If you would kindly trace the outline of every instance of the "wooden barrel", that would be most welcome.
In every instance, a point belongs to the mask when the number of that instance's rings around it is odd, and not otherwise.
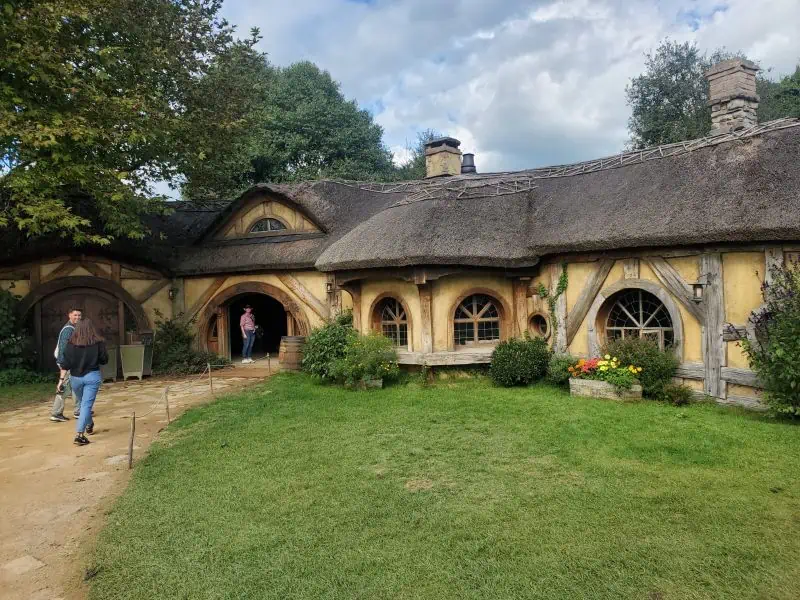
[[[303,336],[282,336],[279,349],[279,360],[281,365],[281,369],[285,371],[300,371],[302,366],[303,348],[307,339]]]

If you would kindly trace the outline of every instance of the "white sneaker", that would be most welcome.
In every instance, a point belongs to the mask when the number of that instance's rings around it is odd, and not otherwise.
[[[248,359],[248,364],[256,362],[252,359]]]
[[[248,359],[242,359],[241,364],[248,364]]]

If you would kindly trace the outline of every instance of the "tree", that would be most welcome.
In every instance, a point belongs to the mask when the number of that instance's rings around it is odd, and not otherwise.
[[[709,56],[699,51],[696,43],[681,43],[665,40],[651,53],[645,55],[646,72],[632,79],[626,89],[627,100],[633,111],[628,124],[631,136],[630,145],[637,149],[702,137],[711,130],[711,113],[708,105],[708,85],[704,75],[705,71],[719,61],[731,58],[746,58],[742,53],[730,53],[724,49],[718,49]],[[761,76],[757,76],[757,89],[762,98],[758,112],[759,120],[764,121],[781,116],[790,116],[792,103],[785,100],[792,94],[789,85],[780,103],[775,99],[779,85]]]
[[[163,210],[161,199],[152,193],[151,181],[172,178],[177,172],[178,154],[185,146],[184,113],[193,92],[214,58],[233,46],[232,27],[218,17],[221,0],[10,0],[3,3],[0,25],[0,228],[14,228],[29,236],[57,233],[77,243],[107,243],[115,237],[141,238],[148,232],[140,217],[147,212]],[[90,199],[82,204],[75,198]]]
[[[369,112],[360,109],[354,101],[347,101],[330,74],[309,62],[300,62],[285,68],[272,68],[243,49],[223,58],[226,63],[213,71],[209,83],[210,91],[223,88],[213,81],[218,76],[227,86],[240,90],[259,90],[240,106],[242,122],[247,124],[235,141],[209,145],[203,156],[190,156],[185,166],[186,183],[181,190],[185,197],[231,197],[238,189],[260,182],[279,182],[326,178],[371,180],[391,178],[394,170],[390,154],[382,142],[383,129],[374,122]],[[228,92],[219,94],[219,104],[225,105]],[[205,126],[206,118],[200,118],[198,129]],[[210,135],[209,142],[218,138]]]
[[[783,117],[791,117],[800,118],[800,65],[798,65],[793,74],[785,76],[778,82],[766,81],[767,85],[758,88],[758,92],[761,98],[758,114],[760,120],[766,121]]]
[[[397,169],[397,179],[402,180],[417,180],[422,179],[426,176],[425,147],[431,140],[442,137],[441,133],[433,129],[427,129],[417,133],[417,137],[415,145],[408,145],[407,149],[409,152],[410,158]]]

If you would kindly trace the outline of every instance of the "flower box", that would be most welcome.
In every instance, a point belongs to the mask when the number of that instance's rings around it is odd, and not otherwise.
[[[618,400],[640,400],[642,397],[642,389],[641,385],[635,384],[629,389],[621,389],[605,381],[579,378],[570,378],[569,382],[570,386],[570,395],[611,399]]]

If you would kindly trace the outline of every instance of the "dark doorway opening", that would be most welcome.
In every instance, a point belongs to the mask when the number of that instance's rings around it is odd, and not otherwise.
[[[230,341],[231,357],[233,361],[242,356],[243,340],[240,325],[240,319],[244,312],[244,306],[250,304],[253,308],[256,325],[260,326],[260,331],[256,338],[253,350],[253,357],[262,356],[269,353],[275,357],[278,353],[281,337],[287,335],[287,314],[281,303],[270,296],[263,294],[253,293],[235,297],[229,304]]]

